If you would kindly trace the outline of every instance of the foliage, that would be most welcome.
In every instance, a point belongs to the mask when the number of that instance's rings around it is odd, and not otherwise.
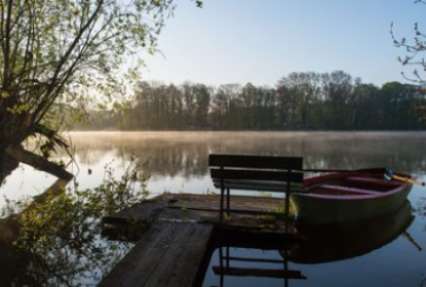
[[[400,62],[403,66],[413,66],[412,74],[408,75],[402,71],[402,75],[409,80],[423,85],[425,84],[424,73],[426,70],[426,63],[423,55],[426,51],[426,34],[422,30],[417,21],[414,25],[414,34],[411,40],[409,40],[405,37],[398,37],[395,32],[393,22],[391,25],[391,34],[393,42],[396,47],[401,48],[405,50],[405,55],[398,58]],[[426,1],[422,0],[415,0],[414,2],[417,4],[426,4]]]
[[[146,197],[145,178],[140,175],[137,166],[131,165],[126,170],[123,176],[118,180],[113,177],[113,170],[106,168],[105,178],[101,185],[93,189],[79,190],[78,185],[74,191],[69,190],[59,195],[51,196],[45,200],[29,207],[18,206],[25,211],[20,215],[18,222],[20,226],[19,236],[14,243],[18,251],[27,255],[26,270],[15,279],[20,282],[13,282],[18,285],[22,284],[37,285],[62,285],[75,286],[87,282],[96,281],[100,278],[91,278],[98,273],[97,277],[103,274],[127,252],[130,244],[103,240],[100,235],[102,227],[100,221],[103,216],[109,215],[140,201]]]
[[[243,86],[237,85],[222,85],[216,88],[208,87],[202,84],[194,84],[186,83],[180,86],[142,82],[138,87],[133,104],[129,104],[115,112],[103,112],[95,111],[90,115],[91,121],[88,126],[80,125],[76,128],[103,129],[182,130],[198,130],[202,129],[223,130],[373,130],[404,130],[423,129],[425,125],[418,116],[426,100],[423,94],[416,86],[394,82],[387,83],[380,87],[370,84],[365,84],[342,71],[336,71],[331,73],[320,73],[308,72],[292,73],[280,80],[275,88],[259,87],[249,83]]]
[[[124,65],[129,69],[128,78],[136,73],[142,51],[155,52],[157,37],[164,25],[164,21],[173,11],[173,0],[60,0],[56,1],[44,0],[1,0],[0,6],[0,148],[13,144],[19,144],[29,136],[38,133],[53,140],[58,128],[56,123],[62,119],[61,111],[64,103],[70,103],[75,108],[79,107],[77,103],[81,102],[83,107],[87,105],[87,99],[105,95],[110,97],[125,93],[123,86]],[[200,7],[201,1],[195,1]]]

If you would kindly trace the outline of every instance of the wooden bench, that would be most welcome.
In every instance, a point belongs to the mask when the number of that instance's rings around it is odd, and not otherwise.
[[[220,188],[220,220],[223,221],[225,212],[228,216],[230,212],[249,213],[253,213],[253,210],[233,210],[230,206],[230,189],[236,189],[248,191],[252,190],[285,193],[285,201],[284,206],[286,218],[289,214],[289,195],[291,191],[293,183],[303,184],[303,157],[297,157],[260,156],[248,155],[239,155],[211,154],[209,157],[209,164],[211,176],[214,183],[215,187]]]

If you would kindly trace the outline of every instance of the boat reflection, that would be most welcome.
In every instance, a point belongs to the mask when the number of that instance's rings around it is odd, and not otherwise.
[[[407,200],[400,209],[393,213],[386,215],[359,222],[353,222],[344,224],[326,225],[301,225],[297,226],[298,231],[306,239],[286,252],[291,261],[299,263],[322,263],[346,259],[362,255],[368,253],[389,243],[395,239],[401,234],[406,233],[406,231],[414,219],[409,201]]]
[[[296,280],[315,280],[315,278],[309,278],[303,271],[305,264],[316,264],[332,262],[360,256],[387,245],[401,235],[405,236],[414,244],[416,248],[420,248],[406,231],[414,220],[410,204],[407,200],[404,205],[395,213],[366,221],[348,224],[332,225],[297,225],[296,227],[302,238],[296,242],[263,240],[260,238],[242,241],[241,235],[226,234],[219,237],[212,246],[210,261],[207,265],[202,286],[256,286],[256,284],[265,284],[269,286],[289,286],[290,282]]]

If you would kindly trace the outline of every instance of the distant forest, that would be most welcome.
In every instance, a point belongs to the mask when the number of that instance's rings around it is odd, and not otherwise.
[[[185,83],[179,86],[156,83],[140,82],[135,92],[134,98],[126,105],[122,105],[120,109],[96,111],[89,111],[88,121],[75,127],[77,129],[112,129],[135,130],[409,130],[424,129],[426,125],[422,115],[426,115],[426,99],[424,91],[419,86],[394,82],[385,83],[381,87],[371,84],[366,84],[341,70],[329,73],[320,73],[310,72],[292,73],[278,81],[275,87],[256,86],[249,83],[244,85],[230,84],[212,87],[197,83]]]

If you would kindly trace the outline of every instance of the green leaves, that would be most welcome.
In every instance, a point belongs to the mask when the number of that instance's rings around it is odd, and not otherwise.
[[[10,96],[10,93],[6,91],[1,91],[0,94],[0,99],[4,99]]]
[[[0,143],[8,143],[9,139],[5,127],[12,125],[23,131],[32,130],[23,124],[23,119],[30,119],[30,127],[43,121],[57,104],[69,103],[76,106],[76,101],[81,100],[86,103],[87,98],[95,98],[97,102],[102,95],[118,95],[124,85],[129,85],[135,77],[126,78],[122,64],[135,69],[143,51],[155,53],[157,40],[167,18],[171,15],[174,8],[174,0],[55,0],[57,1],[42,0],[38,1],[1,1],[0,12],[4,17],[0,17],[0,47],[0,66],[0,85],[4,92],[0,93]],[[7,97],[12,97],[11,101],[1,101]],[[195,1],[199,7],[200,1]],[[79,95],[70,98],[69,95]],[[29,135],[16,137],[23,138]],[[10,95],[7,91],[13,91]],[[85,97],[79,96],[85,93]]]
[[[19,221],[20,230],[17,238],[14,242],[14,247],[20,252],[27,255],[24,264],[25,268],[12,285],[51,286],[67,286],[85,285],[86,278],[93,284],[93,274],[98,273],[105,273],[123,256],[130,247],[130,243],[112,242],[101,239],[102,226],[101,221],[102,217],[118,211],[144,199],[147,195],[145,184],[145,178],[141,174],[139,167],[132,162],[126,168],[121,178],[114,177],[115,171],[108,166],[105,171],[105,177],[100,185],[92,189],[81,190],[76,183],[74,190],[64,190],[59,193],[49,195],[43,200],[36,203],[10,203],[6,208],[10,211],[20,210]],[[25,284],[18,283],[22,278],[26,280]]]
[[[29,111],[31,107],[29,103],[19,103],[12,106],[6,108],[6,111],[10,113],[10,114],[19,115],[25,113]]]

